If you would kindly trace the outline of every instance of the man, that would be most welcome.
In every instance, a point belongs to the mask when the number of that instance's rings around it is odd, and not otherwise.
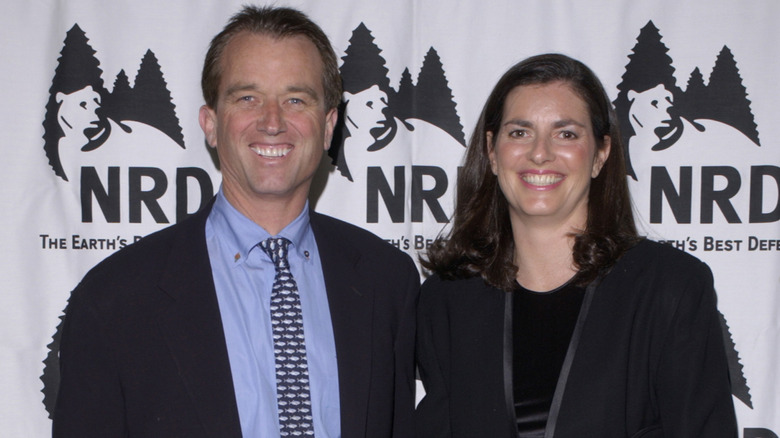
[[[61,383],[54,419],[54,436],[164,436],[273,437],[293,435],[325,437],[407,437],[412,435],[414,310],[420,278],[410,258],[364,230],[310,211],[307,197],[314,172],[332,137],[341,90],[335,54],[322,30],[301,13],[291,9],[246,7],[214,38],[206,57],[202,81],[205,103],[198,116],[209,145],[217,149],[224,181],[214,201],[204,210],[113,255],[90,272],[72,294],[64,323],[60,355]],[[306,345],[301,364],[300,350],[290,346],[299,340]],[[277,303],[280,293],[293,304]]]

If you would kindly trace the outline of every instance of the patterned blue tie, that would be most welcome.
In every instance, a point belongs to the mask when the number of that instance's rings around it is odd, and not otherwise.
[[[300,299],[296,283],[290,270],[287,255],[290,241],[282,236],[262,241],[259,245],[270,257],[274,264],[276,272],[271,295],[270,307],[272,330],[274,345],[277,386],[277,398],[281,437],[314,436],[308,371],[304,338],[304,331]]]

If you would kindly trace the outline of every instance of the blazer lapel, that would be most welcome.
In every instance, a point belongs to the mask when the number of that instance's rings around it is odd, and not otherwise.
[[[197,416],[208,436],[241,437],[241,431],[227,350],[205,239],[205,224],[211,205],[179,225],[179,229],[172,246],[165,270],[160,281],[160,288],[172,298],[172,303],[161,315],[159,322],[161,331],[176,362],[180,376],[197,409]]]
[[[370,278],[366,278],[360,269],[361,256],[359,250],[347,242],[342,235],[337,234],[320,215],[313,213],[311,217],[311,224],[320,254],[334,334],[337,356],[340,397],[342,436],[365,436],[370,384],[373,294]]]
[[[563,398],[567,381],[583,330],[584,325],[587,319],[592,300],[602,278],[599,277],[588,285],[583,300],[578,318],[569,344],[556,387],[548,417],[547,425],[545,431],[544,438],[550,438],[554,437],[558,421],[558,416]]]

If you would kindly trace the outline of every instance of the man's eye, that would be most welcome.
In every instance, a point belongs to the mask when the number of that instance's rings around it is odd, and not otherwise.
[[[289,102],[294,105],[299,105],[304,103],[303,99],[299,98],[291,98],[290,97]]]

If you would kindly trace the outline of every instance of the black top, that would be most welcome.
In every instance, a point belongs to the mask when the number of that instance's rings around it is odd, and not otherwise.
[[[550,292],[535,292],[518,285],[513,298],[513,382],[514,404],[519,437],[543,437],[553,397],[564,360],[581,307],[585,289],[568,283]]]

